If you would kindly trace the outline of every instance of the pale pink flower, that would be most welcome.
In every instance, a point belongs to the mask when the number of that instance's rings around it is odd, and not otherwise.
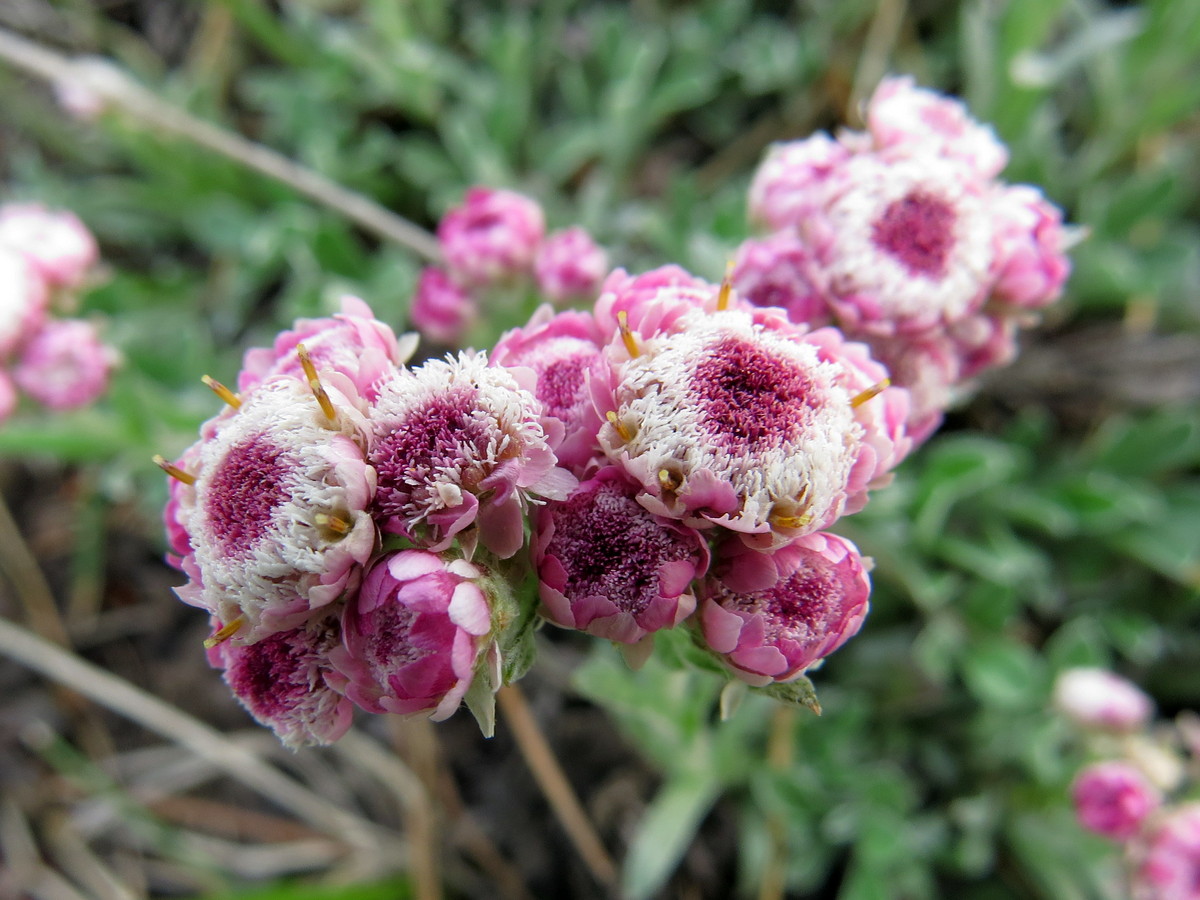
[[[556,305],[579,299],[594,299],[608,270],[608,257],[606,251],[597,244],[584,228],[576,226],[550,234],[538,247],[534,261],[534,271],[539,292]]]
[[[743,300],[757,307],[775,307],[785,310],[790,321],[816,328],[830,323],[830,310],[825,299],[809,278],[808,271],[811,264],[811,253],[805,244],[790,231],[782,231],[763,239],[751,239],[744,242],[735,253],[733,268],[730,277],[733,286]]]
[[[794,228],[805,218],[824,205],[829,178],[853,155],[844,144],[823,133],[817,133],[805,139],[773,145],[755,173],[748,195],[748,211],[751,222],[768,230],[775,231]]]
[[[436,267],[426,267],[420,274],[409,311],[409,317],[413,327],[428,339],[441,344],[454,345],[461,343],[467,331],[478,312],[478,303],[471,293],[453,280],[444,270]]]
[[[542,421],[540,405],[535,396],[536,376],[530,369],[490,367],[486,355],[464,353],[446,360],[429,360],[416,370],[396,373],[382,388],[373,413],[369,458],[380,474],[374,509],[386,531],[403,534],[436,550],[445,549],[459,534],[472,547],[477,533],[466,531],[474,525],[484,546],[503,559],[513,555],[524,543],[524,516],[529,503],[540,498],[563,499],[576,484],[574,476],[558,466],[554,448],[562,440],[561,425],[552,419]]]
[[[250,391],[267,379],[283,374],[307,381],[296,347],[303,343],[317,371],[323,377],[333,372],[349,380],[354,390],[342,385],[349,398],[354,399],[356,394],[369,400],[375,396],[377,383],[410,358],[417,345],[417,335],[407,334],[397,338],[389,326],[375,318],[369,306],[359,298],[347,295],[341,298],[341,312],[331,317],[297,320],[291,329],[280,333],[270,348],[252,348],[245,353],[237,387],[243,392]]]
[[[1162,818],[1150,826],[1147,835],[1135,854],[1137,864],[1133,876],[1134,897],[1138,900],[1200,900],[1200,803],[1192,802],[1168,810]]]
[[[677,332],[643,341],[638,356],[616,368],[612,390],[594,392],[599,408],[614,413],[598,432],[603,451],[644,487],[639,500],[648,510],[698,527],[720,525],[776,543],[823,528],[846,511],[852,474],[865,451],[864,427],[857,419],[845,364],[835,359],[822,360],[823,348],[804,340],[804,331],[777,317],[766,327],[747,309],[708,313],[697,309],[679,319]]]
[[[549,416],[561,423],[565,437],[555,451],[560,464],[578,471],[599,452],[595,436],[602,422],[591,400],[588,378],[603,378],[608,366],[601,347],[602,336],[592,314],[581,311],[565,311],[557,313],[547,303],[535,312],[527,326],[508,331],[496,345],[490,356],[492,365],[531,368],[537,377],[533,392],[540,404],[543,416]]]
[[[1024,309],[1037,309],[1050,304],[1059,298],[1071,267],[1065,252],[1065,235],[1061,210],[1047,200],[1037,188],[1026,185],[1001,186],[993,193],[992,214],[995,219],[995,256],[993,268],[996,281],[992,289],[992,301]]]
[[[309,745],[325,745],[335,742],[347,731],[352,721],[353,703],[330,687],[327,678],[333,674],[329,656],[339,643],[339,625],[336,618],[325,618],[295,629],[274,633],[251,645],[243,645],[227,640],[207,650],[210,664],[223,670],[225,681],[241,704],[259,723],[271,728],[285,746],[294,749]]]
[[[883,79],[868,102],[865,116],[869,132],[880,149],[918,152],[924,154],[935,154],[964,163],[984,178],[995,177],[1007,164],[1008,154],[1004,144],[998,140],[992,128],[973,119],[962,102],[934,91],[918,87],[912,77],[901,76]]]
[[[485,286],[509,281],[530,272],[535,253],[544,235],[544,218],[541,208],[534,200],[512,191],[473,187],[467,191],[463,204],[449,211],[438,224],[437,235],[445,266],[452,277],[467,286]]]
[[[1137,834],[1143,822],[1161,804],[1161,795],[1138,768],[1123,760],[1110,760],[1090,765],[1083,769],[1074,780],[1071,791],[1077,817],[1083,827],[1095,833],[1116,841],[1127,841]]]
[[[23,253],[15,249],[0,245],[0,360],[7,356],[24,341],[39,329],[45,319],[49,296],[47,285],[43,277]]]
[[[10,377],[4,370],[0,368],[0,425],[14,413],[18,403],[18,397],[16,389]]]
[[[905,388],[909,394],[910,404],[905,423],[906,431],[914,446],[921,444],[938,428],[954,398],[954,388],[961,380],[962,360],[953,341],[944,334],[935,334],[917,339],[900,338],[872,338],[868,340],[872,353],[887,369],[893,384]]]
[[[1144,726],[1153,713],[1153,703],[1145,693],[1128,679],[1101,668],[1082,667],[1064,670],[1057,678],[1053,692],[1053,705],[1079,726],[1090,729],[1119,732],[1133,732]]]
[[[368,509],[375,487],[375,470],[364,461],[355,420],[330,422],[306,383],[288,376],[277,376],[253,390],[234,414],[223,417],[184,458],[196,480],[193,491],[179,491],[176,521],[189,538],[192,552],[181,561],[190,583],[176,590],[183,601],[207,610],[226,625],[243,620],[232,640],[250,644],[274,632],[295,628],[355,586],[375,543],[376,530]],[[335,409],[346,409],[351,402],[333,387],[325,385]],[[169,536],[177,537],[168,523]]]
[[[89,269],[98,261],[99,251],[95,239],[87,228],[73,213],[66,211],[52,211],[38,204],[11,204],[0,207],[0,243],[25,254],[49,286],[76,288],[83,282]]]
[[[555,624],[623,643],[635,643],[649,633],[678,624],[694,610],[696,601],[690,585],[708,569],[708,548],[698,532],[677,522],[650,513],[634,500],[640,486],[630,482],[618,468],[607,466],[580,485],[564,502],[548,504],[538,511],[533,547],[543,615]]]
[[[623,269],[615,269],[605,280],[594,308],[594,315],[605,342],[611,341],[619,332],[619,319],[622,313],[631,332],[650,337],[670,331],[680,317],[697,308],[715,308],[718,287],[691,274],[677,265],[671,264],[637,275],[630,275]]]
[[[492,608],[480,582],[484,570],[461,559],[451,559],[423,550],[406,550],[386,554],[371,566],[355,599],[348,603],[343,615],[343,645],[330,655],[339,674],[330,681],[369,713],[426,714],[436,722],[449,717],[459,706],[470,687],[479,665],[499,662],[493,640]]]
[[[873,155],[854,156],[840,171],[825,210],[801,224],[801,234],[813,249],[812,278],[832,306],[839,324],[850,332],[883,336],[924,334],[977,312],[990,288],[993,257],[993,226],[983,199],[983,184],[964,168],[933,156],[890,158]]]
[[[64,319],[48,321],[25,343],[13,373],[14,379],[23,391],[38,402],[54,410],[68,410],[88,405],[104,393],[108,386],[109,376],[118,359],[116,351],[101,340],[93,324],[83,320]]]
[[[836,650],[858,631],[868,611],[870,585],[866,569],[856,547],[849,540],[822,531],[801,537],[767,555],[731,542],[714,568],[730,574],[709,576],[703,583],[699,620],[705,642],[728,662],[739,677],[755,685],[789,681],[801,675],[805,669]],[[745,570],[760,572],[766,559],[775,565],[774,579],[765,586],[747,586]]]
[[[965,381],[978,375],[987,370],[1009,364],[1017,355],[1017,320],[1010,316],[1000,316],[982,312],[962,319],[948,326],[945,332],[959,361],[959,381]]]

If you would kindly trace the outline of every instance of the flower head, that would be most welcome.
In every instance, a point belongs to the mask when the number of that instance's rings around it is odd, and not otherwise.
[[[1087,667],[1067,669],[1059,675],[1053,690],[1053,700],[1056,707],[1079,726],[1102,731],[1131,732],[1141,728],[1149,719],[1153,712],[1153,704],[1149,697],[1129,680],[1104,669]]]
[[[1137,834],[1143,822],[1161,803],[1160,793],[1135,766],[1120,760],[1111,760],[1089,765],[1079,773],[1072,786],[1072,797],[1080,824],[1092,832],[1117,841],[1125,841]]]
[[[1133,877],[1134,897],[1138,900],[1200,900],[1200,803],[1193,802],[1176,807],[1151,826],[1145,840],[1135,853],[1137,864]]]
[[[95,239],[87,228],[73,213],[66,211],[52,211],[36,204],[11,204],[0,208],[0,243],[25,255],[48,285],[55,287],[78,287],[83,281],[88,271],[98,260],[99,252]]]
[[[791,232],[783,231],[761,240],[752,239],[744,242],[735,254],[731,278],[733,286],[742,299],[757,307],[775,307],[783,309],[791,322],[816,328],[830,323],[830,314],[827,302],[808,276],[812,256],[806,245]]]
[[[495,656],[495,648],[488,640],[493,631],[491,606],[480,582],[484,570],[461,559],[452,560],[423,550],[406,550],[386,554],[371,566],[355,599],[348,604],[343,615],[343,644],[331,656],[339,674],[331,680],[357,704],[372,713],[427,714],[437,722],[455,712],[465,695],[485,654]]]
[[[478,312],[478,305],[471,293],[457,283],[442,269],[435,267],[426,267],[420,274],[408,315],[414,328],[428,339],[447,345],[455,345],[460,343]]]
[[[645,273],[630,275],[623,269],[615,269],[605,280],[594,308],[594,315],[605,341],[612,340],[619,332],[622,315],[628,329],[647,337],[669,332],[680,317],[694,309],[710,307],[717,297],[717,287],[676,265],[667,265]]]
[[[14,372],[14,380],[29,396],[51,409],[66,410],[85,406],[97,399],[107,389],[110,373],[119,358],[116,351],[101,341],[94,326],[85,320],[64,319],[46,322],[23,347]]]
[[[576,299],[593,298],[608,270],[608,255],[583,228],[576,226],[550,234],[538,247],[534,261],[534,271],[539,292],[556,305]]]
[[[338,740],[351,725],[353,706],[351,701],[330,687],[327,678],[333,673],[329,655],[339,642],[339,624],[336,618],[324,618],[298,628],[274,633],[251,645],[244,645],[229,641],[219,643],[207,650],[211,665],[223,670],[225,681],[239,701],[258,722],[271,728],[285,745],[293,749],[312,744],[325,745]]]
[[[563,499],[576,481],[565,469],[558,468],[553,446],[561,440],[561,433],[548,434],[541,422],[539,403],[533,393],[535,377],[530,370],[489,367],[486,355],[464,353],[446,360],[431,360],[412,372],[399,372],[384,384],[374,408],[369,458],[380,474],[375,509],[386,531],[404,534],[437,550],[445,549],[456,536],[475,524],[482,544],[503,559],[512,555],[524,544],[524,513],[531,498]]]
[[[462,205],[449,211],[438,224],[437,235],[445,265],[452,277],[467,286],[481,286],[508,281],[529,271],[536,251],[544,235],[544,217],[540,206],[530,198],[511,191],[474,187],[468,190]]]
[[[809,666],[833,652],[858,631],[867,613],[870,586],[863,560],[852,542],[828,533],[818,533],[802,536],[766,557],[775,565],[774,582],[754,590],[737,581],[748,570],[761,570],[765,554],[731,543],[714,569],[727,575],[712,575],[704,581],[699,620],[706,644],[723,656],[741,678],[755,684],[787,681],[798,677]]]
[[[543,614],[556,624],[620,642],[634,643],[653,631],[673,626],[693,612],[696,603],[690,584],[707,570],[709,553],[698,531],[649,512],[634,499],[639,487],[610,465],[580,485],[564,502],[548,504],[538,511],[534,550]]]
[[[748,208],[751,221],[773,231],[793,228],[824,204],[826,187],[831,177],[852,155],[844,144],[823,133],[818,133],[806,139],[773,145],[757,170],[749,191]]]
[[[49,297],[46,283],[37,270],[24,254],[15,249],[0,245],[0,360],[5,357],[39,329],[45,318]]]
[[[1037,309],[1048,305],[1058,299],[1070,271],[1070,260],[1065,254],[1066,243],[1061,210],[1047,200],[1038,189],[1027,185],[1000,187],[993,195],[992,214],[996,218],[994,271],[996,280],[992,290],[992,301],[1023,309]]]

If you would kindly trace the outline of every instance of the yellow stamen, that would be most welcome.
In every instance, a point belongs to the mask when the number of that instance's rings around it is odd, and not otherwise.
[[[195,476],[181,469],[177,466],[169,462],[162,455],[156,455],[152,458],[154,463],[162,469],[165,473],[179,481],[192,486],[197,481]]]
[[[299,343],[296,348],[303,369],[309,385],[323,412],[331,422],[336,422],[337,414],[332,402],[321,384],[315,368],[307,350],[303,344]]]
[[[353,524],[345,519],[337,515],[321,513],[316,513],[313,519],[317,525],[327,528],[335,533],[343,535],[348,533],[353,529]]]
[[[851,405],[856,408],[879,394],[891,385],[890,377],[883,380],[857,395],[851,401]]]
[[[223,626],[203,641],[203,644],[206,649],[210,649],[219,645],[230,639],[233,635],[237,633],[245,623],[244,616],[238,616]]]
[[[238,396],[226,386],[207,375],[202,376],[201,381],[229,405],[236,409],[240,408],[242,402]]]
[[[667,491],[672,492],[678,489],[683,481],[675,474],[664,468],[658,471],[658,480],[663,489]]]
[[[607,411],[606,416],[607,420],[617,432],[623,442],[627,443],[632,440],[632,436],[628,429],[619,419],[615,411]]]
[[[794,516],[773,516],[770,517],[771,524],[779,528],[792,529],[796,529],[801,528],[809,524],[812,520],[812,515]]]
[[[725,274],[719,289],[716,307],[717,311],[723,311],[727,309],[732,291],[732,284],[731,277],[734,263],[732,260],[727,263]]]
[[[641,354],[635,337],[628,324],[628,315],[626,311],[622,310],[617,313],[618,325],[623,342],[631,358],[636,358]]]

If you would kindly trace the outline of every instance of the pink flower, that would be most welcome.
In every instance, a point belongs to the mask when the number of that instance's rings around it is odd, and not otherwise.
[[[1136,731],[1146,724],[1153,712],[1153,703],[1144,692],[1130,681],[1104,669],[1082,667],[1065,670],[1058,676],[1053,692],[1053,704],[1072,721],[1084,728],[1125,733]]]
[[[540,206],[532,199],[512,191],[473,187],[467,191],[463,205],[450,210],[439,223],[437,234],[445,265],[451,276],[466,286],[481,286],[510,281],[529,272],[536,252],[544,233],[544,218]]]
[[[88,270],[98,261],[99,253],[95,239],[87,228],[73,213],[66,211],[52,211],[36,204],[11,204],[0,208],[0,243],[25,254],[47,284],[56,287],[78,287],[83,281]]]
[[[534,272],[540,293],[555,304],[562,304],[574,299],[593,298],[608,270],[608,255],[583,228],[576,226],[549,235],[539,246],[534,261]]]
[[[870,455],[873,472],[876,452],[864,442],[865,433],[852,402],[857,391],[846,386],[857,378],[831,348],[806,341],[803,330],[781,318],[735,309],[711,313],[695,310],[677,320],[677,332],[643,341],[638,355],[615,370],[611,392],[594,391],[597,404],[613,413],[599,431],[599,441],[608,458],[644,486],[638,501],[653,513],[683,520],[693,528],[720,525],[776,544],[825,527],[847,510],[852,476],[865,452]]]
[[[427,266],[420,274],[409,311],[409,316],[413,326],[428,339],[442,344],[455,345],[460,343],[478,311],[477,301],[468,291],[455,282],[443,269]]]
[[[591,401],[588,378],[604,378],[608,367],[601,348],[602,336],[591,313],[579,311],[564,311],[556,314],[548,304],[539,308],[525,327],[511,330],[502,337],[491,354],[492,365],[531,368],[537,377],[533,392],[541,406],[542,414],[560,422],[565,436],[555,451],[560,464],[579,472],[599,451],[595,436],[602,422]]]
[[[45,319],[49,296],[46,282],[26,256],[17,250],[0,245],[0,361],[38,330]]]
[[[15,412],[18,401],[17,391],[11,379],[5,371],[0,368],[0,425]]]
[[[961,380],[962,362],[954,342],[945,335],[936,333],[929,337],[917,339],[899,338],[870,338],[868,342],[873,356],[881,361],[888,371],[893,384],[905,388],[909,392],[910,406],[905,422],[905,429],[914,446],[920,445],[939,427],[954,397],[954,388]]]
[[[930,155],[894,158],[872,155],[855,156],[839,172],[824,211],[801,224],[801,235],[814,250],[813,280],[829,300],[840,326],[854,333],[919,335],[944,326],[978,311],[990,285],[993,256],[993,226],[983,199],[983,183],[964,168]]]
[[[561,503],[550,503],[538,511],[533,558],[538,575],[543,615],[555,624],[623,643],[634,643],[654,631],[676,625],[695,610],[695,598],[690,584],[708,568],[709,554],[705,543],[696,530],[648,512],[634,500],[639,486],[628,481],[618,468],[604,467]]]
[[[88,405],[105,392],[111,371],[118,359],[116,351],[101,341],[93,324],[82,320],[53,320],[45,323],[24,346],[14,372],[14,380],[29,396],[51,409],[66,410]]]
[[[1151,828],[1143,844],[1136,853],[1137,865],[1133,878],[1134,896],[1137,900],[1200,900],[1200,803],[1192,802],[1177,807],[1171,810]]]
[[[451,716],[469,689],[482,658],[499,662],[489,638],[494,628],[488,598],[478,582],[484,571],[462,559],[452,560],[419,549],[388,553],[371,566],[356,599],[348,604],[343,615],[343,646],[333,651],[332,660],[340,675],[331,680],[361,707],[372,713],[427,714],[436,722]]]
[[[610,341],[618,334],[620,314],[625,313],[628,329],[647,338],[669,331],[680,317],[696,308],[711,308],[716,300],[718,287],[689,273],[673,263],[632,277],[623,269],[615,269],[605,280],[594,308],[594,315],[605,341]]]
[[[397,339],[391,328],[375,318],[369,306],[358,298],[349,295],[341,297],[341,312],[333,317],[297,320],[292,329],[279,334],[270,348],[252,348],[245,353],[237,387],[243,392],[249,391],[273,376],[283,374],[306,381],[296,346],[303,343],[317,371],[323,375],[334,373],[347,379],[354,388],[342,385],[347,397],[354,400],[356,394],[373,400],[377,383],[410,358],[416,347],[417,336],[409,334]]]
[[[1136,767],[1124,761],[1112,760],[1090,765],[1080,772],[1072,785],[1072,797],[1080,825],[1093,832],[1116,841],[1126,841],[1136,835],[1144,821],[1162,802],[1158,791]]]
[[[824,205],[827,185],[831,176],[852,155],[846,146],[822,132],[801,140],[773,145],[756,172],[749,191],[748,206],[750,220],[761,227],[774,231],[794,228],[805,218]]]
[[[868,611],[870,586],[865,567],[856,547],[850,541],[824,532],[803,536],[767,555],[730,543],[715,568],[728,574],[704,580],[699,619],[705,641],[731,665],[739,677],[753,684],[790,681],[803,673],[805,669],[836,650],[858,631]],[[761,572],[765,558],[775,564],[775,580],[764,587],[746,585],[746,571]]]
[[[994,194],[992,215],[997,219],[995,239],[996,245],[993,269],[996,280],[992,290],[993,301],[1024,309],[1042,308],[1059,298],[1071,267],[1065,252],[1065,239],[1061,209],[1047,201],[1038,189],[1027,185],[1000,187]]]
[[[732,284],[742,299],[757,307],[775,307],[785,310],[790,321],[816,328],[830,323],[829,305],[807,275],[811,255],[806,245],[791,232],[783,231],[761,240],[747,240],[737,250],[731,275]]]
[[[307,384],[287,376],[278,376],[254,389],[236,412],[217,419],[183,458],[196,482],[191,490],[176,489],[176,524],[188,538],[191,551],[181,562],[190,583],[176,590],[183,601],[207,610],[226,625],[242,621],[232,640],[250,644],[278,631],[296,628],[357,584],[361,569],[374,548],[376,530],[367,510],[375,490],[375,470],[364,461],[355,419],[329,421]],[[330,385],[325,388],[336,409],[347,409],[350,401]],[[177,545],[179,534],[168,521],[168,534]]]
[[[976,376],[989,369],[1009,364],[1017,355],[1016,335],[1018,323],[1012,317],[994,315],[984,312],[964,318],[947,327],[946,333],[959,360],[959,381],[965,381]]]
[[[351,701],[330,687],[328,679],[333,673],[329,654],[338,646],[339,628],[337,618],[327,618],[296,629],[275,633],[252,645],[240,645],[231,641],[221,642],[207,651],[210,664],[224,670],[224,679],[238,700],[258,722],[271,728],[285,745],[293,749],[308,745],[327,745],[339,739],[351,725],[353,708]]]
[[[564,499],[577,482],[569,472],[558,467],[554,449],[563,436],[552,419],[544,430],[535,394],[536,377],[531,370],[489,367],[486,355],[464,353],[446,360],[431,360],[412,372],[399,372],[384,383],[373,413],[369,458],[380,474],[375,510],[385,531],[402,534],[442,551],[460,534],[472,549],[477,535],[487,549],[504,559],[511,556],[524,544],[524,516],[531,499]],[[476,525],[478,534],[466,530]]]
[[[983,178],[995,177],[1007,165],[1008,153],[991,128],[973,119],[961,102],[931,90],[917,87],[911,76],[884,78],[867,104],[866,118],[869,131],[880,149],[918,152],[924,154],[935,154],[967,164]]]

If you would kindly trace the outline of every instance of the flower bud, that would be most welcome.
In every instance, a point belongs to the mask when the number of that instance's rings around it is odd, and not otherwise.
[[[110,373],[117,360],[117,352],[101,341],[93,324],[82,320],[54,320],[46,323],[25,345],[14,372],[14,379],[24,392],[37,401],[54,410],[67,410],[89,405],[107,390]]]
[[[449,211],[438,224],[437,235],[445,266],[452,277],[467,286],[483,286],[510,281],[529,272],[538,246],[544,234],[544,218],[540,206],[532,199],[511,191],[475,187],[468,190],[462,205]]]
[[[593,299],[608,270],[608,255],[583,228],[576,226],[549,235],[539,246],[534,261],[534,273],[540,293],[555,304],[562,304],[574,299]]]
[[[1053,704],[1067,717],[1083,728],[1119,732],[1132,732],[1142,727],[1149,719],[1154,708],[1149,697],[1129,680],[1103,669],[1080,667],[1066,670],[1059,675],[1053,690]]]
[[[477,302],[468,291],[454,281],[444,270],[434,267],[426,267],[420,274],[409,311],[409,317],[413,327],[425,337],[438,343],[449,345],[459,345],[477,312]]]
[[[1137,833],[1142,823],[1161,803],[1161,795],[1139,769],[1127,762],[1114,760],[1090,765],[1080,772],[1072,785],[1072,795],[1077,817],[1081,825],[1092,832],[1117,841],[1127,841]]]

